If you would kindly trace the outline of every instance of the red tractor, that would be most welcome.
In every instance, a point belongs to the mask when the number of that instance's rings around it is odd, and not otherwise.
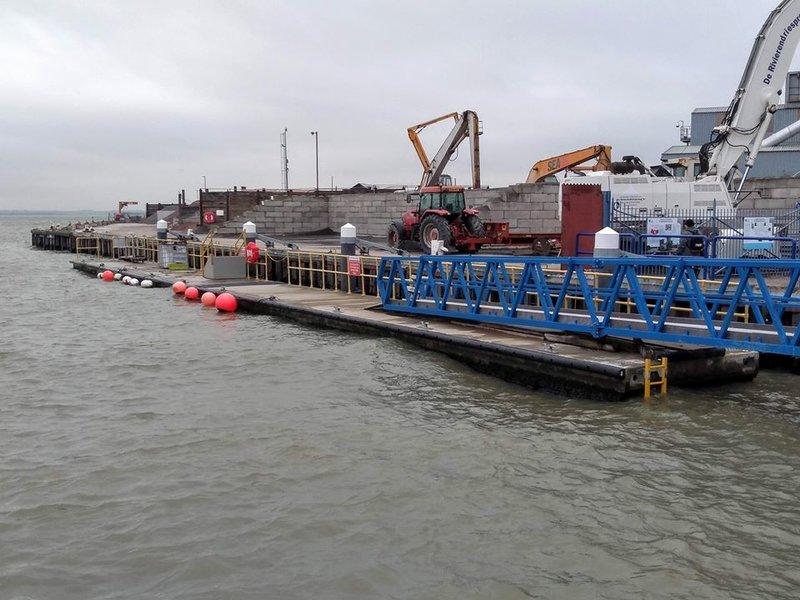
[[[466,207],[464,196],[464,188],[459,186],[429,186],[421,188],[419,192],[408,196],[408,203],[417,200],[417,207],[404,213],[401,220],[392,222],[388,229],[388,244],[396,249],[404,241],[409,240],[419,242],[426,252],[430,252],[432,240],[441,240],[446,248],[455,249],[461,252],[474,252],[480,249],[482,243],[488,243],[486,228],[478,215],[478,210]]]

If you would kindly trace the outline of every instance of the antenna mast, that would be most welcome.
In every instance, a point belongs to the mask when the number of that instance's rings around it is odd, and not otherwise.
[[[288,164],[287,141],[287,128],[284,128],[280,135],[281,151],[281,167],[282,187],[284,191],[288,191],[289,187],[288,178]]]

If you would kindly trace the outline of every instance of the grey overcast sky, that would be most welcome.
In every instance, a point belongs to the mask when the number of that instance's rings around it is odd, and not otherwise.
[[[676,120],[688,119],[693,106],[727,105],[739,80],[756,33],[778,0],[656,0],[398,1],[127,1],[4,0],[0,5],[0,209],[112,209],[118,200],[171,201],[182,187],[193,200],[205,174],[210,187],[280,187],[280,130],[288,128],[291,187],[308,187],[314,184],[313,128],[320,131],[320,185],[351,186],[354,182],[416,184],[421,169],[404,132],[408,125],[448,112],[474,108],[483,122],[481,145],[484,184],[501,185],[522,181],[534,160],[599,142],[613,145],[615,156],[634,153],[651,162],[677,140]],[[426,129],[425,145],[436,148],[450,126]],[[469,159],[465,151],[449,171],[466,183]]]

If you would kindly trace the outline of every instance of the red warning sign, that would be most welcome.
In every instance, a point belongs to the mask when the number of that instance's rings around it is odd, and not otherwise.
[[[351,276],[361,276],[362,272],[361,261],[359,257],[352,256],[348,258],[348,274]]]

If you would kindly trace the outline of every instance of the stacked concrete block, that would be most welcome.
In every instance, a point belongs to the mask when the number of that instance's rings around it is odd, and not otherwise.
[[[511,232],[524,232],[547,233],[560,231],[560,222],[557,215],[558,184],[520,184],[512,186],[487,190],[471,190],[466,193],[467,204],[479,208],[483,221],[509,222]]]
[[[402,193],[383,192],[352,194],[336,196],[331,196],[329,204],[329,227],[335,231],[345,223],[350,223],[356,226],[358,235],[381,237],[386,235],[387,229],[392,220],[399,219],[403,212],[407,210],[406,195]]]
[[[291,196],[275,196],[263,199],[263,204],[255,207],[245,212],[235,219],[227,222],[217,232],[223,235],[236,235],[241,232],[241,227],[244,222],[251,221],[255,223],[259,232],[278,236],[282,235],[305,234],[328,229],[328,211],[327,204],[328,200],[325,196],[305,195],[293,195]]]
[[[800,199],[800,178],[786,178],[782,179],[751,179],[745,182],[744,191],[749,192],[739,206],[745,208],[785,209],[790,210],[795,208]]]
[[[219,231],[224,234],[237,235],[245,221],[253,221],[261,232],[278,236],[309,233],[327,229],[338,231],[343,224],[350,223],[356,226],[359,236],[385,237],[388,225],[414,206],[407,203],[405,193],[373,192],[352,194],[270,196],[263,200],[263,205],[257,206],[225,224]],[[478,208],[484,221],[508,222],[512,231],[523,232],[559,232],[560,226],[557,215],[558,186],[550,184],[525,184],[505,188],[466,190],[466,205]]]

